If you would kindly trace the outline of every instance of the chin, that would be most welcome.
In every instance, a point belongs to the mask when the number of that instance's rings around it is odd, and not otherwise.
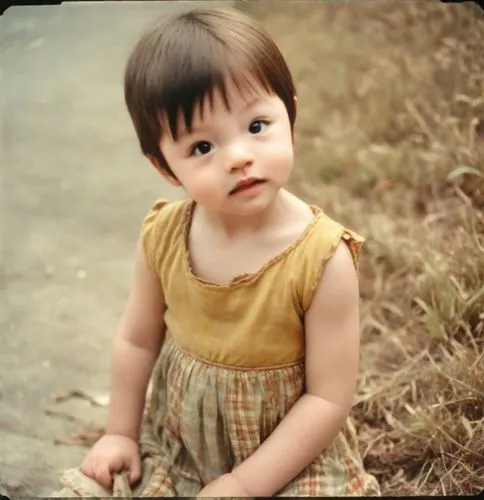
[[[233,204],[232,206],[226,207],[226,211],[231,213],[235,215],[250,216],[256,215],[263,212],[268,209],[275,200],[275,195],[270,197],[260,197],[250,200],[245,201],[244,203]]]

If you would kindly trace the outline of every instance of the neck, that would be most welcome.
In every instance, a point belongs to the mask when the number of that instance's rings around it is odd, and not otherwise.
[[[287,208],[290,203],[289,199],[290,195],[284,190],[281,189],[271,204],[262,211],[248,215],[231,214],[211,212],[202,207],[198,207],[206,224],[225,238],[229,239],[233,239],[262,231],[266,228],[282,220]]]

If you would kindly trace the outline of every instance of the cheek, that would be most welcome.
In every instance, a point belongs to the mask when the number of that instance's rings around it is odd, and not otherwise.
[[[271,147],[269,152],[269,157],[267,162],[267,166],[270,166],[271,172],[275,178],[283,180],[287,177],[292,169],[294,161],[294,151],[292,142],[285,137],[274,143]]]
[[[205,205],[210,205],[218,195],[218,184],[213,171],[208,168],[204,168],[196,173],[192,172],[190,175],[186,175],[182,183],[188,195],[194,200]]]

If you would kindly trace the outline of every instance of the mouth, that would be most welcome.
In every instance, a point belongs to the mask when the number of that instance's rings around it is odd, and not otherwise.
[[[229,195],[231,195],[244,191],[248,190],[256,186],[265,182],[267,182],[263,179],[253,178],[249,178],[241,181],[229,192]]]

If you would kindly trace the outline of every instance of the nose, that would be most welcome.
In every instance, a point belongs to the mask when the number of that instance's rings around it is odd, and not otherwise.
[[[228,149],[225,160],[225,171],[230,172],[237,170],[243,169],[248,167],[254,162],[254,158],[252,153],[243,143],[239,142],[231,145]]]

